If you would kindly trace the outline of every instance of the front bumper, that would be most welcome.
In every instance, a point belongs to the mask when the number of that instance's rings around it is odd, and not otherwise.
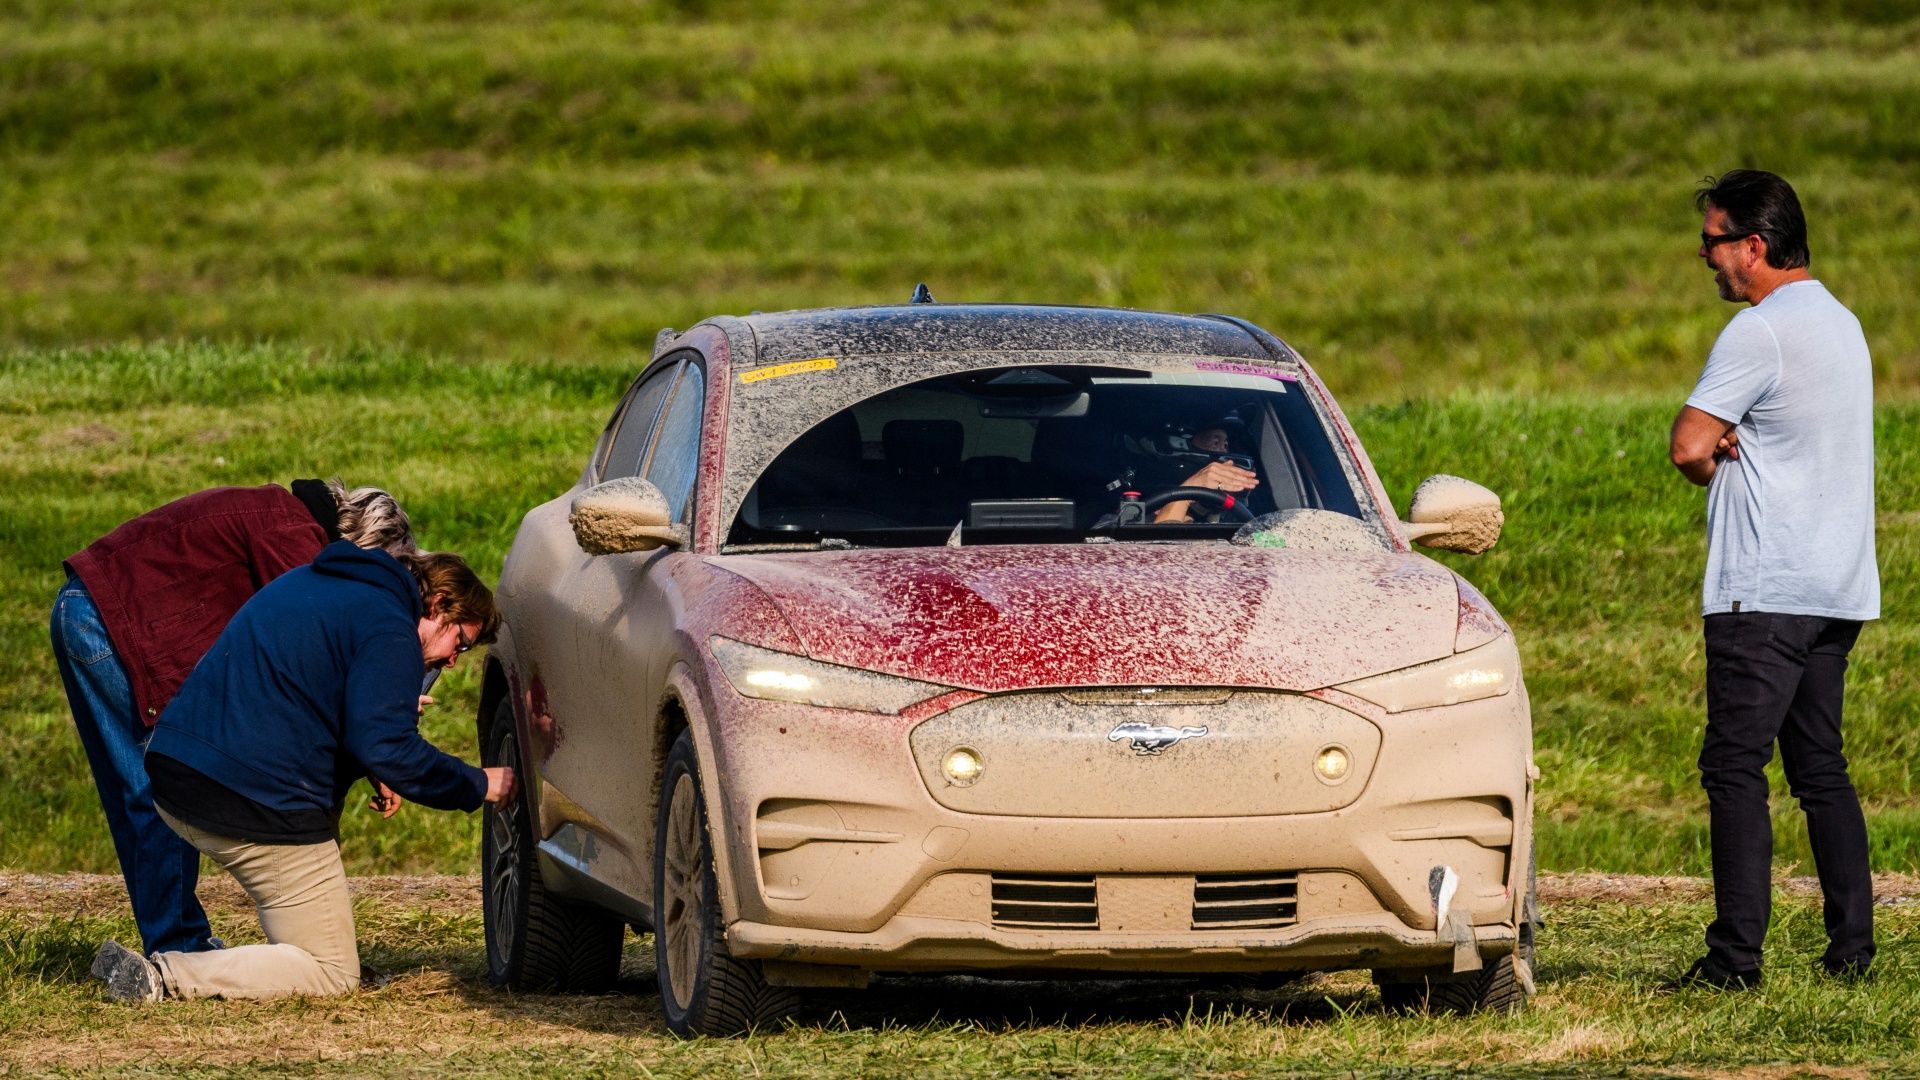
[[[1236,816],[1083,817],[957,811],[936,797],[911,746],[913,731],[929,717],[886,717],[756,701],[720,726],[714,745],[726,842],[717,865],[729,875],[728,948],[743,957],[880,970],[1019,968],[1149,971],[1218,971],[1439,965],[1455,955],[1436,922],[1428,875],[1437,866],[1453,867],[1461,882],[1453,904],[1468,913],[1477,949],[1488,956],[1514,947],[1517,887],[1524,887],[1530,837],[1530,727],[1524,686],[1500,698],[1389,716],[1363,702],[1330,691],[1318,696],[1380,729],[1379,749],[1340,806],[1315,812]],[[1223,925],[1204,921],[1197,895],[1237,875],[1252,880],[1289,879],[1292,897],[1272,896],[1264,917]],[[1008,882],[1056,883],[1090,904],[1064,922],[1006,917]],[[1102,739],[1089,739],[1086,763],[1057,777],[1063,787],[1124,784],[1137,763]],[[1090,803],[1113,803],[1111,790]]]

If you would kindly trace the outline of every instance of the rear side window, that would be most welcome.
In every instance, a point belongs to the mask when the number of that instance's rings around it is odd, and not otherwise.
[[[672,520],[680,522],[685,520],[697,473],[704,400],[704,373],[700,365],[690,362],[681,365],[675,388],[657,424],[657,434],[644,476],[663,492],[672,510]]]
[[[613,434],[599,469],[601,480],[637,475],[641,467],[653,421],[680,365],[676,362],[669,363],[646,377],[629,395],[627,402],[615,421]]]

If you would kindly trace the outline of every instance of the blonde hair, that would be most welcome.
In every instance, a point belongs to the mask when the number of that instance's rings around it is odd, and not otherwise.
[[[347,489],[338,477],[326,480],[326,486],[336,505],[338,514],[337,523],[342,537],[362,548],[384,550],[396,557],[417,551],[409,517],[393,497],[383,489],[368,487]]]
[[[500,619],[492,593],[459,555],[443,552],[412,552],[397,556],[413,575],[418,587],[424,616],[441,615],[453,623],[480,623],[481,629],[474,644],[489,644],[497,635]],[[441,601],[437,609],[434,602],[437,596]]]

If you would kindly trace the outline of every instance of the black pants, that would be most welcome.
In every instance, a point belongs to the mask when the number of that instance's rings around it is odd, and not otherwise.
[[[1709,615],[1705,619],[1708,721],[1699,765],[1711,808],[1712,861],[1717,917],[1705,933],[1710,955],[1725,967],[1742,970],[1757,967],[1770,916],[1772,839],[1765,771],[1777,739],[1787,781],[1807,817],[1810,842],[1825,901],[1824,913],[1829,945],[1823,960],[1830,968],[1869,963],[1874,953],[1872,893],[1865,823],[1842,751],[1841,721],[1846,658],[1860,631],[1860,622],[1806,616],[1753,612]]]

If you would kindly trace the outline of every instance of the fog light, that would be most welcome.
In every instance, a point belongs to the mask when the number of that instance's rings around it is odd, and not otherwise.
[[[947,778],[953,783],[960,786],[972,785],[981,776],[984,766],[980,755],[970,748],[960,747],[949,751],[943,763],[943,770]]]
[[[1350,755],[1345,749],[1338,746],[1329,746],[1322,749],[1315,758],[1314,769],[1321,779],[1328,782],[1338,782],[1347,775],[1351,765]]]

